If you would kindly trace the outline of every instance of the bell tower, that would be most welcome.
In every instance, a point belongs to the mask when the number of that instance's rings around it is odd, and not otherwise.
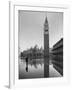
[[[44,26],[44,77],[49,77],[49,27],[47,17],[46,15]]]

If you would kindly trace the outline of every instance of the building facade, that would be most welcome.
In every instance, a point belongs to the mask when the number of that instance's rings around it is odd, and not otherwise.
[[[63,38],[57,42],[53,47],[52,52],[52,60],[53,66],[62,76],[63,74]]]

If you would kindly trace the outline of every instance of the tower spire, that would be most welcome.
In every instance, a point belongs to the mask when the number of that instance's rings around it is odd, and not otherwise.
[[[45,17],[44,28],[44,33],[47,34],[49,33],[49,25],[48,24],[47,13]]]
[[[48,23],[47,17],[46,15],[45,22],[46,23]]]
[[[48,23],[47,16],[47,11],[45,14],[46,19],[45,17],[45,23]]]

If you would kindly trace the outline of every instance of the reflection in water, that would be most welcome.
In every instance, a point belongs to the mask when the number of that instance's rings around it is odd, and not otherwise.
[[[30,78],[40,78],[44,77],[44,68],[43,59],[32,59],[31,61],[29,58],[27,63],[27,59],[19,59],[19,79]]]
[[[35,59],[29,60],[28,58],[28,65],[26,68],[26,60],[24,59],[19,59],[19,79],[23,79],[34,78],[43,78],[44,76],[44,60],[42,59]],[[61,77],[60,73],[57,72],[54,68],[52,62],[51,64],[51,60],[50,59],[49,70],[49,77]]]
[[[26,62],[26,72],[28,72],[28,57],[25,58]]]
[[[21,59],[21,62],[26,63],[27,67],[29,65],[36,67],[34,68],[38,68],[38,65],[41,65],[41,67],[44,62],[43,59],[32,59],[32,60],[27,58],[25,59]]]

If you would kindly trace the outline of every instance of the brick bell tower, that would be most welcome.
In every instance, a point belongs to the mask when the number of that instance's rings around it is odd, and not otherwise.
[[[49,77],[49,27],[47,17],[46,15],[44,26],[44,77]]]

